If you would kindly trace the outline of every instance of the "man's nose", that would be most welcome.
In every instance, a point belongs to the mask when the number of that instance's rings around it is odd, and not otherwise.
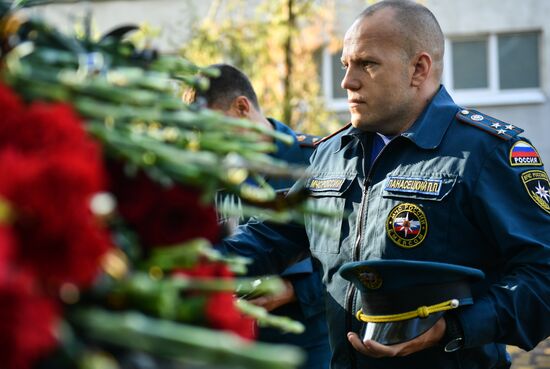
[[[360,81],[354,76],[355,74],[352,67],[351,66],[346,69],[346,72],[341,82],[341,87],[346,90],[350,90],[354,91],[359,89],[361,85]]]

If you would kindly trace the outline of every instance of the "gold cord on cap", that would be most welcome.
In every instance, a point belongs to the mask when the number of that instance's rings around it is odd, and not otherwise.
[[[415,310],[403,313],[387,315],[364,315],[361,308],[356,314],[357,319],[364,322],[377,323],[382,323],[393,322],[411,319],[419,317],[420,318],[425,318],[434,313],[454,309],[459,306],[459,300],[453,299],[438,304],[427,306],[421,306]]]

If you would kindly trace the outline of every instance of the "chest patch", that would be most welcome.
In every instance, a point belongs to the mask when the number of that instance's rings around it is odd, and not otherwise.
[[[545,171],[539,170],[532,170],[523,172],[520,176],[523,183],[531,199],[541,208],[547,213],[550,214],[550,185],[548,176]]]
[[[426,216],[422,209],[417,205],[412,203],[401,203],[394,207],[390,212],[386,221],[386,229],[388,237],[397,245],[404,248],[413,248],[419,246],[426,237],[428,229],[428,225]]]
[[[542,166],[543,164],[541,159],[536,149],[532,145],[527,142],[523,141],[519,141],[514,144],[510,150],[509,159],[511,166]]]
[[[339,191],[344,183],[346,179],[345,177],[332,177],[330,178],[312,178],[309,182],[307,186],[309,190],[314,192],[317,191]]]
[[[440,179],[436,179],[412,177],[394,176],[390,176],[387,181],[384,190],[393,193],[412,193],[436,196],[438,196],[441,190],[442,180]]]

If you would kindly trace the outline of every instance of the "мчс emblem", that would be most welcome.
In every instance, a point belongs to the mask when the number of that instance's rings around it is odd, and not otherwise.
[[[550,185],[548,176],[545,171],[539,170],[532,170],[523,172],[520,176],[523,183],[529,195],[534,202],[547,213],[550,214]]]
[[[527,142],[523,141],[519,141],[514,144],[510,150],[509,158],[511,166],[542,166],[543,164],[540,156],[537,151],[532,145]]]
[[[372,290],[380,288],[382,284],[382,279],[379,273],[373,269],[369,268],[362,268],[358,273],[357,277],[363,285],[367,288]]]
[[[389,214],[386,223],[387,234],[390,239],[399,246],[406,248],[412,248],[417,246],[425,239],[428,228],[427,219],[423,211],[418,205],[410,203],[401,203],[394,207]]]

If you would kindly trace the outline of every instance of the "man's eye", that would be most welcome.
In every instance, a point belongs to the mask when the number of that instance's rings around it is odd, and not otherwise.
[[[368,68],[375,64],[374,63],[370,61],[363,61],[362,60],[361,65],[363,68]]]
[[[341,69],[343,70],[347,70],[348,66],[347,64],[341,64]]]

